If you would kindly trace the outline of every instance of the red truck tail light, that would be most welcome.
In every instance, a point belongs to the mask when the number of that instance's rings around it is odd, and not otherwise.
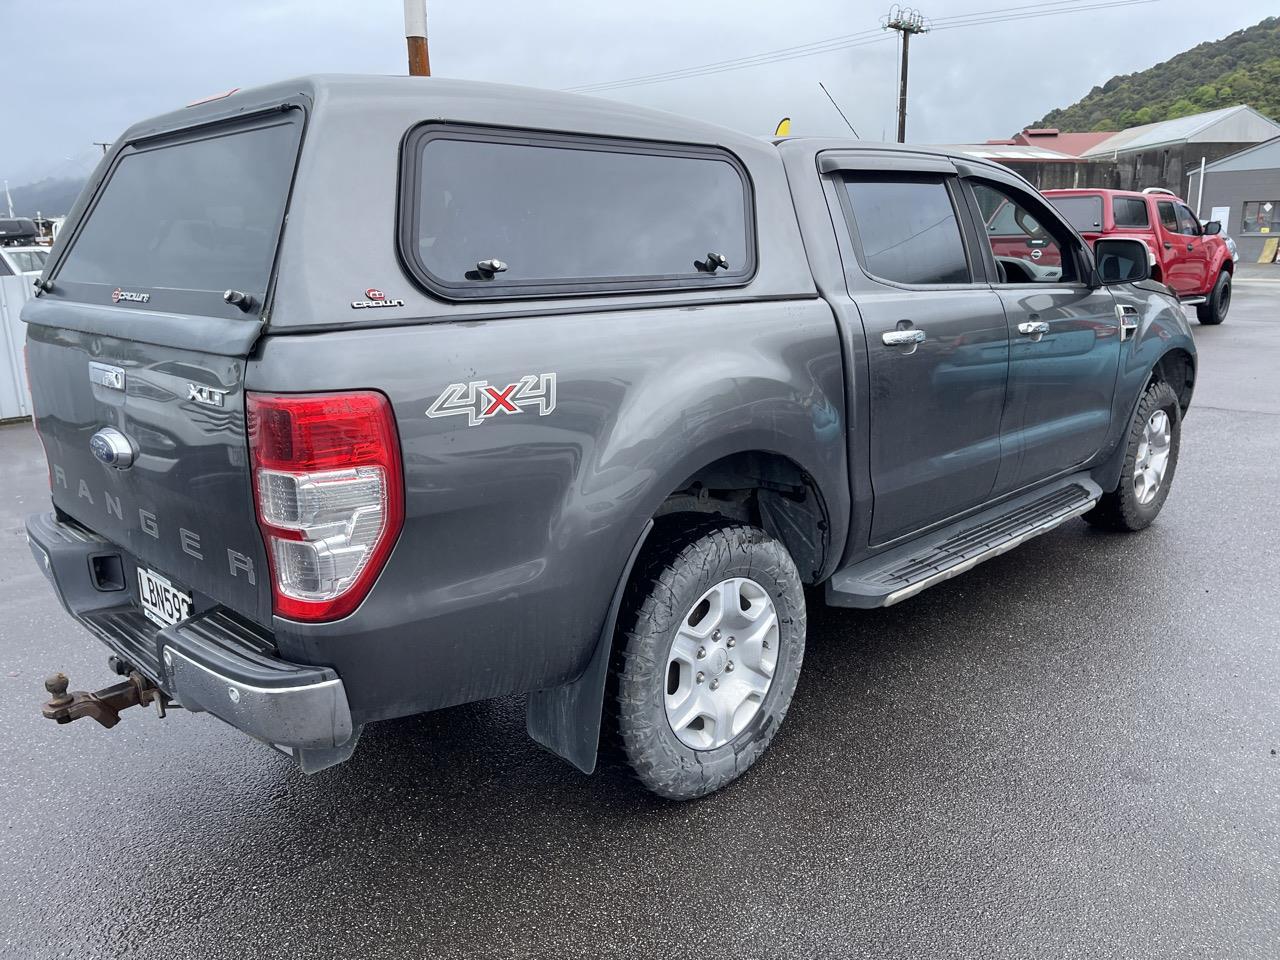
[[[247,413],[256,509],[272,572],[275,613],[284,618],[305,621],[325,621],[346,616],[363,601],[390,553],[403,523],[404,489],[398,439],[390,402],[377,392],[346,392],[329,394],[247,394]]]

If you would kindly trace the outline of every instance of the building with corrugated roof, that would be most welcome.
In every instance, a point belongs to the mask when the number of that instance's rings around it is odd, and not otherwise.
[[[1055,128],[1028,128],[1011,138],[978,144],[950,145],[955,149],[1002,163],[1017,171],[1041,189],[1084,187],[1137,190],[1157,186],[1185,196],[1188,176],[1198,168],[1280,135],[1280,124],[1246,105],[1236,106],[1131,128],[1120,132],[1063,133]]]
[[[1063,132],[1056,128],[1027,128],[1010,139],[1012,143],[1049,149],[1068,156],[1079,157],[1088,150],[1111,137],[1116,136],[1115,132]]]
[[[1280,136],[1280,124],[1245,104],[1131,128],[1115,134],[1085,151],[1082,156],[1085,160],[1114,162],[1119,189],[1140,189],[1151,186],[1163,187],[1181,195],[1187,190],[1187,178],[1202,162],[1209,163],[1238,152],[1247,147]]]

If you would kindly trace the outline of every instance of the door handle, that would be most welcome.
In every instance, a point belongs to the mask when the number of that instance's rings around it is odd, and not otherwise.
[[[882,334],[882,342],[889,346],[913,346],[927,340],[924,330],[914,329],[886,331]]]
[[[1045,321],[1028,321],[1019,323],[1018,330],[1020,334],[1030,336],[1047,334],[1050,330],[1050,324]]]
[[[1193,243],[1189,242],[1188,241],[1186,248],[1188,252],[1192,252],[1194,248],[1194,247]]]
[[[1163,245],[1166,250],[1171,250],[1174,245],[1170,242],[1165,241]]]

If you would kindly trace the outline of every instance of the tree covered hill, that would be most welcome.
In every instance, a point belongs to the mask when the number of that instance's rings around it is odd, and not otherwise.
[[[1219,40],[1203,43],[1147,70],[1110,79],[1075,104],[1049,112],[1034,126],[1055,127],[1065,131],[1121,130],[1131,126],[1171,119],[1242,103],[1250,105],[1268,117],[1280,119],[1280,17],[1270,17],[1251,27],[1246,28]]]

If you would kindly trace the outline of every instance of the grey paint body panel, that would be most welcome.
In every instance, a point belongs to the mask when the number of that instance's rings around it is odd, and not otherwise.
[[[352,725],[511,693],[542,690],[530,730],[586,770],[591,764],[593,732],[568,745],[576,718],[589,714],[601,670],[574,686],[607,652],[609,610],[640,540],[663,501],[700,470],[727,456],[759,452],[794,463],[817,499],[824,525],[813,581],[1022,490],[996,486],[1006,458],[999,417],[1008,374],[998,371],[987,384],[985,434],[957,439],[956,424],[899,416],[918,455],[881,470],[876,459],[899,456],[884,392],[898,388],[905,401],[949,377],[957,397],[989,348],[997,365],[1010,363],[1001,296],[980,277],[961,297],[916,296],[916,316],[948,344],[906,391],[878,331],[910,297],[859,272],[828,187],[842,168],[973,171],[1026,186],[1001,168],[927,151],[836,141],[769,141],[613,102],[492,85],[398,78],[312,78],[262,88],[131,127],[112,155],[133,139],[286,102],[306,111],[306,128],[264,318],[192,324],[41,297],[27,307],[37,422],[50,458],[152,511],[169,527],[199,524],[204,554],[239,550],[260,574],[251,586],[119,517],[103,517],[71,488],[53,491],[58,508],[197,593],[197,607],[222,606],[268,629],[281,659],[330,668],[341,678]],[[757,272],[740,288],[454,303],[438,300],[412,282],[396,253],[397,186],[401,139],[418,124],[434,120],[722,147],[740,159],[751,181],[756,213]],[[264,549],[254,516],[243,412],[245,391],[308,392],[373,389],[386,393],[397,421],[404,469],[406,521],[392,553],[364,604],[342,621],[311,625],[273,618]],[[1163,351],[1195,348],[1182,313],[1162,294],[1126,289],[1113,293],[1142,311],[1140,331],[1118,350],[1106,437],[1083,463],[1102,487],[1139,391]],[[426,410],[451,384],[482,381],[499,386],[540,374],[556,374],[556,405],[543,416],[531,409],[469,425],[467,417],[428,418]],[[129,432],[144,454],[132,471],[113,476],[88,453],[88,437],[103,424]],[[122,366],[134,390],[114,399],[87,380],[90,359]],[[966,351],[944,328],[972,322],[965,300],[980,301],[990,344]],[[193,380],[227,392],[219,418],[177,388]],[[979,465],[961,496],[946,504],[956,455]],[[371,286],[405,305],[376,311],[351,309]],[[893,509],[894,476],[919,487]],[[878,480],[885,495],[879,509],[898,516],[874,530]],[[920,498],[933,502],[932,514],[911,513]],[[96,191],[110,156],[85,192]]]
[[[382,388],[390,395],[399,426],[406,476],[405,527],[376,587],[357,613],[338,623],[306,626],[277,621],[275,632],[283,654],[307,663],[322,657],[346,679],[354,711],[367,720],[552,685],[572,679],[586,667],[625,559],[644,526],[665,498],[702,467],[733,453],[764,450],[789,458],[835,495],[828,505],[833,531],[847,528],[847,508],[838,496],[847,472],[838,424],[829,418],[842,402],[842,370],[832,312],[822,300],[812,299],[493,320],[464,324],[397,327],[265,338],[247,373],[248,389],[315,390],[318,359],[328,389]],[[427,407],[451,382],[476,379],[502,385],[546,371],[557,373],[557,407],[547,417],[528,412],[468,425],[465,417],[426,418]],[[429,677],[423,684],[386,687],[387,676]]]

